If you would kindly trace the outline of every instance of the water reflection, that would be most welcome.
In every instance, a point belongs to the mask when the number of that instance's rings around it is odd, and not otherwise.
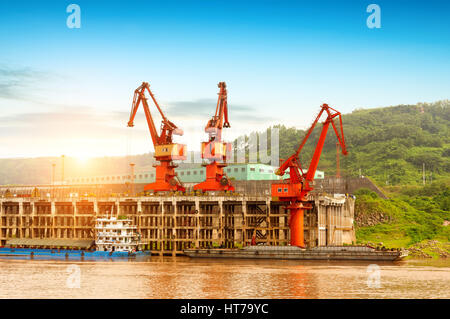
[[[196,259],[154,256],[150,259],[135,261],[120,260],[99,262],[90,261],[54,260],[0,259],[0,298],[7,298],[450,298],[450,262],[437,262],[437,266],[430,262],[379,263],[381,275],[381,288],[371,288],[367,287],[367,262],[319,262],[297,261]],[[67,268],[70,264],[80,266],[81,288],[68,288],[66,284],[68,275]]]

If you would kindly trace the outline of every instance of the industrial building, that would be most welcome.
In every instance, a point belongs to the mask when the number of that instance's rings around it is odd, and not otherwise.
[[[137,184],[144,183],[151,183],[155,182],[155,170],[153,169],[147,171],[137,171],[134,175],[134,179],[133,181],[130,174],[115,174],[98,176],[84,177],[69,177],[66,181],[67,184],[72,185],[100,184],[122,184],[128,182],[133,182]],[[224,170],[227,176],[231,179],[240,181],[261,180],[277,180],[281,179],[280,176],[275,175],[276,167],[264,164],[253,164],[239,164],[227,166]],[[206,172],[206,167],[197,167],[195,168],[176,168],[175,171],[178,175],[178,178],[184,183],[198,183],[205,180]],[[324,172],[317,170],[315,174],[315,179],[324,179]],[[289,174],[289,170],[288,170],[283,178],[288,178]]]

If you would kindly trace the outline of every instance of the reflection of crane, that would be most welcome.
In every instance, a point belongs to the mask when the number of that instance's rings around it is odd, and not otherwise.
[[[183,131],[165,117],[152,92],[151,92],[149,83],[143,82],[135,91],[133,101],[128,127],[134,127],[133,121],[140,103],[142,103],[155,150],[154,158],[161,163],[153,166],[156,168],[156,181],[145,186],[144,190],[150,190],[154,192],[161,191],[185,191],[185,188],[180,183],[174,170],[176,166],[171,160],[182,160],[186,159],[186,149],[185,145],[172,142],[172,135],[183,135]],[[158,135],[145,95],[145,90],[149,93],[162,118],[161,129],[161,133]]]
[[[288,168],[290,177],[282,183],[272,184],[272,188],[271,192],[273,197],[277,198],[281,201],[290,202],[287,208],[290,212],[290,220],[291,246],[297,246],[304,247],[304,239],[303,218],[304,210],[312,208],[307,200],[307,196],[311,190],[313,190],[312,184],[325,141],[330,122],[335,132],[343,154],[347,154],[343,130],[341,113],[325,104],[323,104],[319,113],[296,152],[283,162],[280,167],[276,172],[277,175],[283,176]],[[328,115],[323,124],[322,130],[312,159],[306,174],[302,170],[298,156],[324,111]],[[337,116],[339,117],[340,127],[340,134],[337,129],[333,120]]]
[[[221,82],[217,85],[220,89],[218,94],[218,98],[215,115],[208,122],[205,128],[205,132],[209,134],[209,138],[208,142],[202,142],[202,158],[212,161],[206,165],[206,179],[205,181],[194,186],[194,190],[211,191],[234,191],[234,188],[225,174],[222,168],[226,167],[226,163],[227,151],[231,151],[231,144],[222,141],[222,129],[231,127],[228,121],[227,94],[226,86],[225,82]]]

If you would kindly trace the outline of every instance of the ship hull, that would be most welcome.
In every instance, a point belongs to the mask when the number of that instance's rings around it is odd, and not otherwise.
[[[406,255],[400,251],[385,251],[373,249],[366,247],[324,247],[308,249],[301,249],[297,247],[293,247],[287,246],[283,247],[265,246],[260,247],[256,246],[240,249],[192,249],[184,250],[184,254],[192,258],[221,258],[244,259],[264,259],[297,260],[354,260],[377,261],[395,261],[403,259]]]

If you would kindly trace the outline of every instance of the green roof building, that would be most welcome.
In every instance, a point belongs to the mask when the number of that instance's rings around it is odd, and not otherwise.
[[[245,164],[230,165],[224,168],[225,173],[230,179],[239,180],[277,180],[282,179],[274,173],[277,167],[264,164],[253,164],[249,163]],[[68,184],[123,184],[127,182],[131,182],[132,178],[130,174],[121,174],[119,175],[113,175],[89,177],[82,178],[84,177],[68,178]],[[180,180],[184,183],[198,183],[204,181],[206,178],[206,167],[198,167],[196,168],[179,168],[175,169]],[[149,171],[141,171],[135,172],[134,183],[151,183],[155,181],[155,171],[153,169]],[[324,179],[324,171],[316,171],[315,179]],[[283,178],[289,178],[288,170]]]
[[[276,167],[264,164],[240,164],[236,165],[231,165],[224,168],[224,171],[229,178],[237,180],[277,180],[281,179],[280,176],[275,175]],[[206,167],[200,167],[198,168],[180,169],[179,167],[175,170],[178,174],[179,179],[185,183],[197,183],[205,180],[206,176]],[[316,171],[315,178],[324,179],[324,172],[320,171]],[[283,178],[288,178],[289,169]]]

